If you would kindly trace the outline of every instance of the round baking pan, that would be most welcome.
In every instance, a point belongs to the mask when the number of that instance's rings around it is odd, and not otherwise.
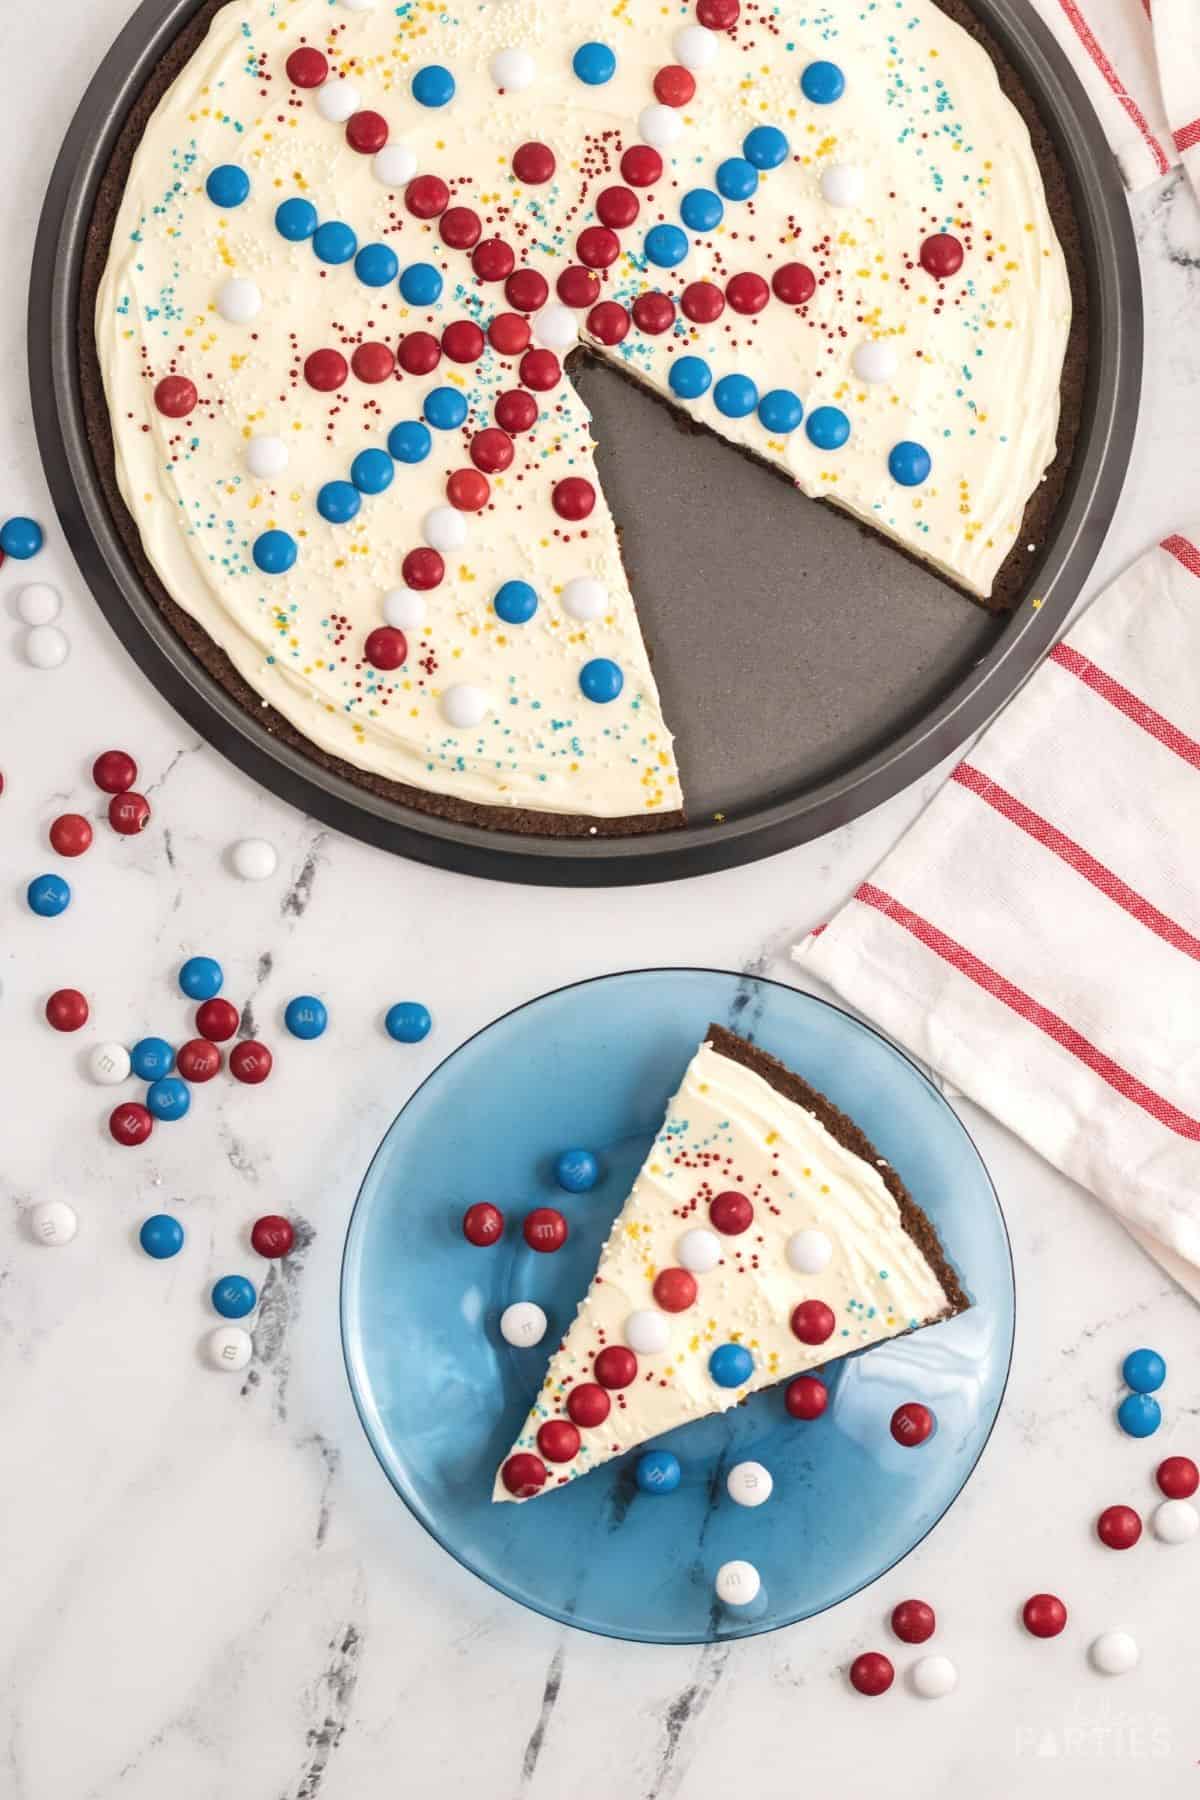
[[[1142,350],[1141,290],[1134,237],[1114,160],[1084,93],[1058,47],[1024,0],[974,0],[974,9],[1033,97],[1067,173],[1081,240],[1088,306],[1088,371],[1074,460],[1050,529],[1031,561],[1025,597],[1009,614],[990,614],[834,508],[806,500],[708,433],[680,433],[669,410],[602,367],[585,364],[576,380],[594,415],[600,469],[621,537],[668,719],[676,733],[690,821],[685,829],[627,838],[532,837],[444,821],[374,795],[275,737],[212,678],[172,630],[135,571],[100,490],[85,430],[76,344],[81,268],[95,195],[123,121],[158,60],[197,10],[201,0],[145,0],[101,64],[72,121],[48,189],[35,246],[29,304],[29,349],[34,420],[51,490],[67,539],[107,619],[148,676],[191,725],[258,781],[323,822],[403,855],[479,876],[547,884],[596,885],[674,879],[749,861],[823,834],[902,790],[957,747],[1011,697],[1053,641],[1090,570],[1121,490],[1136,421]]]

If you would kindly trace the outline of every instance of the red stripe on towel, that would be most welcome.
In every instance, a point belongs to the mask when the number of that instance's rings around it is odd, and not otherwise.
[[[1200,117],[1172,133],[1176,148],[1181,153],[1200,144]]]
[[[1193,767],[1200,770],[1200,744],[1067,643],[1060,641],[1049,654],[1048,660],[1074,675],[1097,694]]]
[[[1092,61],[1133,123],[1155,159],[1160,173],[1166,173],[1171,165],[1166,155],[1133,97],[1128,92],[1082,14],[1076,0],[1059,0],[1060,5]]]
[[[1200,577],[1200,551],[1195,544],[1181,535],[1175,534],[1163,540],[1161,546],[1195,576]]]

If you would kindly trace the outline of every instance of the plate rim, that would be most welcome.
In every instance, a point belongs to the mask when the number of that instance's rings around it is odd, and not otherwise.
[[[626,837],[530,836],[473,826],[383,800],[274,737],[201,666],[143,588],[99,489],[83,421],[76,337],[81,268],[95,190],[125,115],[160,55],[203,0],[143,0],[93,74],[70,123],[46,190],[33,253],[26,328],[31,400],[38,445],[55,510],[86,583],[114,631],[158,692],[214,747],[272,793],[336,829],[422,863],[490,879],[558,886],[606,886],[680,879],[746,863],[819,837],[909,787],[987,722],[1038,666],[1090,571],[1120,496],[1133,446],[1141,384],[1143,302],[1136,240],[1117,166],[1094,111],[1060,46],[1026,0],[970,0],[1022,73],[1059,147],[1071,144],[1067,171],[1082,232],[1092,325],[1083,425],[1054,529],[1039,566],[1048,570],[1038,605],[1022,602],[991,649],[971,665],[916,723],[817,785],[762,804],[732,821],[696,821],[679,829]]]
[[[971,1482],[991,1441],[1006,1398],[1015,1350],[1017,1323],[1017,1281],[1011,1234],[995,1183],[972,1133],[946,1098],[905,1049],[877,1027],[836,1002],[769,976],[699,964],[647,966],[610,971],[566,982],[514,1004],[460,1040],[415,1087],[384,1132],[363,1173],[345,1229],[338,1276],[339,1335],[344,1370],[357,1419],[379,1469],[412,1518],[459,1567],[512,1604],[554,1622],[596,1636],[622,1642],[675,1648],[738,1641],[800,1626],[830,1612],[874,1586],[910,1556],[942,1522]],[[1013,1316],[1004,1370],[994,1414],[974,1457],[951,1497],[918,1537],[894,1559],[858,1588],[801,1619],[783,1620],[761,1625],[748,1620],[744,1630],[685,1637],[637,1636],[587,1621],[515,1594],[474,1567],[417,1508],[394,1477],[376,1443],[355,1380],[355,1357],[348,1340],[348,1267],[352,1236],[369,1180],[396,1126],[423,1091],[468,1047],[496,1027],[540,1003],[572,991],[635,976],[656,976],[668,974],[723,976],[741,985],[770,987],[833,1012],[876,1039],[901,1059],[931,1092],[963,1134],[976,1158],[992,1195],[1007,1254]]]

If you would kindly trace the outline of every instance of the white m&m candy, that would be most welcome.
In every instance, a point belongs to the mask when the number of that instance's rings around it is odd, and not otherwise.
[[[127,1079],[131,1071],[131,1058],[127,1049],[119,1043],[109,1042],[96,1045],[91,1051],[88,1060],[88,1071],[91,1079],[99,1085],[117,1085]]]
[[[715,1590],[719,1599],[728,1606],[745,1606],[755,1600],[761,1590],[761,1577],[753,1564],[742,1560],[734,1560],[724,1564],[718,1569],[715,1581]]]
[[[508,1306],[501,1315],[500,1322],[501,1335],[507,1343],[516,1347],[529,1348],[540,1343],[547,1329],[547,1316],[541,1307],[531,1302],[517,1302]]]
[[[46,670],[59,667],[65,662],[69,654],[70,647],[68,638],[58,627],[52,624],[34,626],[26,633],[22,648],[26,661],[33,667]]]
[[[727,1477],[726,1485],[729,1496],[738,1505],[751,1508],[759,1506],[769,1499],[773,1491],[773,1479],[769,1471],[760,1463],[753,1461],[744,1461],[731,1468]]]
[[[654,1309],[642,1309],[629,1314],[624,1323],[623,1332],[626,1344],[638,1355],[652,1356],[663,1353],[668,1347],[670,1340],[670,1327],[666,1315]]]
[[[889,343],[879,340],[873,340],[862,344],[855,350],[852,359],[853,372],[859,380],[872,384],[892,381],[899,363],[896,352]]]
[[[1200,1529],[1200,1512],[1186,1499],[1167,1499],[1154,1510],[1151,1522],[1155,1535],[1166,1543],[1174,1545],[1189,1541]]]
[[[213,1367],[228,1372],[238,1372],[247,1366],[253,1353],[253,1340],[248,1332],[237,1326],[221,1326],[212,1331],[205,1341],[205,1352],[208,1360]]]
[[[489,72],[496,87],[508,92],[520,92],[530,86],[536,76],[536,66],[533,58],[526,50],[519,48],[508,48],[494,54],[489,65]]]
[[[332,123],[345,123],[361,106],[361,97],[358,89],[349,81],[328,81],[316,91],[316,106],[322,117]]]
[[[393,188],[402,188],[416,175],[419,160],[410,149],[398,142],[384,146],[373,158],[372,171],[376,179],[383,185]]]
[[[672,49],[677,62],[694,73],[701,72],[711,67],[719,52],[719,43],[716,33],[699,25],[689,25],[678,28],[672,39]]]
[[[942,1698],[953,1692],[958,1682],[957,1668],[949,1658],[938,1654],[931,1654],[919,1659],[912,1668],[910,1678],[913,1689],[922,1698]]]
[[[865,189],[865,177],[861,168],[854,164],[838,163],[829,165],[822,171],[820,184],[823,197],[831,205],[839,207],[853,207],[862,200]]]
[[[420,629],[424,625],[427,613],[425,594],[402,587],[389,591],[384,597],[382,604],[383,617],[388,625],[406,632]]]
[[[70,1242],[76,1235],[78,1228],[78,1218],[73,1208],[65,1201],[54,1199],[38,1203],[29,1212],[29,1224],[31,1233],[36,1241],[48,1247],[60,1247]]]
[[[245,451],[245,463],[250,474],[260,479],[268,479],[279,476],[287,469],[289,458],[288,447],[281,437],[273,434],[259,434],[248,440]]]
[[[608,604],[608,592],[600,581],[590,577],[576,577],[566,583],[561,596],[562,609],[571,617],[580,622],[593,622],[602,616]]]
[[[832,1257],[833,1247],[830,1238],[820,1230],[809,1228],[794,1233],[788,1238],[785,1253],[790,1267],[798,1273],[809,1274],[818,1274],[827,1267]]]
[[[19,590],[16,602],[17,613],[23,623],[33,627],[48,625],[57,617],[61,607],[61,599],[57,589],[46,583],[30,583]]]
[[[252,838],[238,841],[231,847],[230,858],[234,871],[241,879],[258,881],[269,878],[277,869],[278,857],[273,845],[265,840]]]
[[[441,709],[443,716],[450,725],[458,729],[470,728],[479,724],[491,709],[491,697],[482,689],[471,684],[463,683],[453,685],[444,692],[441,699]]]
[[[465,517],[462,511],[452,506],[443,505],[432,508],[425,516],[422,526],[422,532],[427,544],[441,553],[455,552],[465,545],[467,537],[467,529]]]
[[[262,293],[254,281],[244,277],[233,277],[222,284],[216,295],[216,307],[222,318],[231,323],[244,324],[255,318],[262,308]]]
[[[696,1227],[683,1234],[676,1246],[676,1254],[680,1265],[694,1274],[708,1273],[721,1262],[723,1253],[720,1240],[715,1232],[703,1227]]]
[[[539,345],[559,352],[565,352],[574,346],[579,336],[575,312],[559,302],[555,301],[548,304],[534,317],[532,325],[533,336]]]
[[[683,131],[683,121],[677,108],[655,103],[644,108],[638,117],[638,132],[643,141],[660,150],[670,147],[677,142]]]
[[[1112,1630],[1102,1634],[1094,1640],[1090,1647],[1089,1656],[1093,1665],[1099,1672],[1110,1675],[1119,1675],[1131,1671],[1140,1660],[1140,1651],[1136,1641],[1130,1634],[1120,1630]]]

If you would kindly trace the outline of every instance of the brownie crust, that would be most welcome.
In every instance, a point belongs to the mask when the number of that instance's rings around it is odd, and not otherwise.
[[[705,1037],[717,1053],[756,1073],[781,1095],[814,1116],[838,1143],[876,1170],[898,1206],[904,1228],[938,1278],[949,1303],[944,1310],[923,1322],[931,1323],[967,1310],[971,1304],[929,1218],[915,1201],[896,1170],[879,1153],[854,1121],[834,1106],[831,1101],[775,1057],[722,1026],[712,1022]]]

